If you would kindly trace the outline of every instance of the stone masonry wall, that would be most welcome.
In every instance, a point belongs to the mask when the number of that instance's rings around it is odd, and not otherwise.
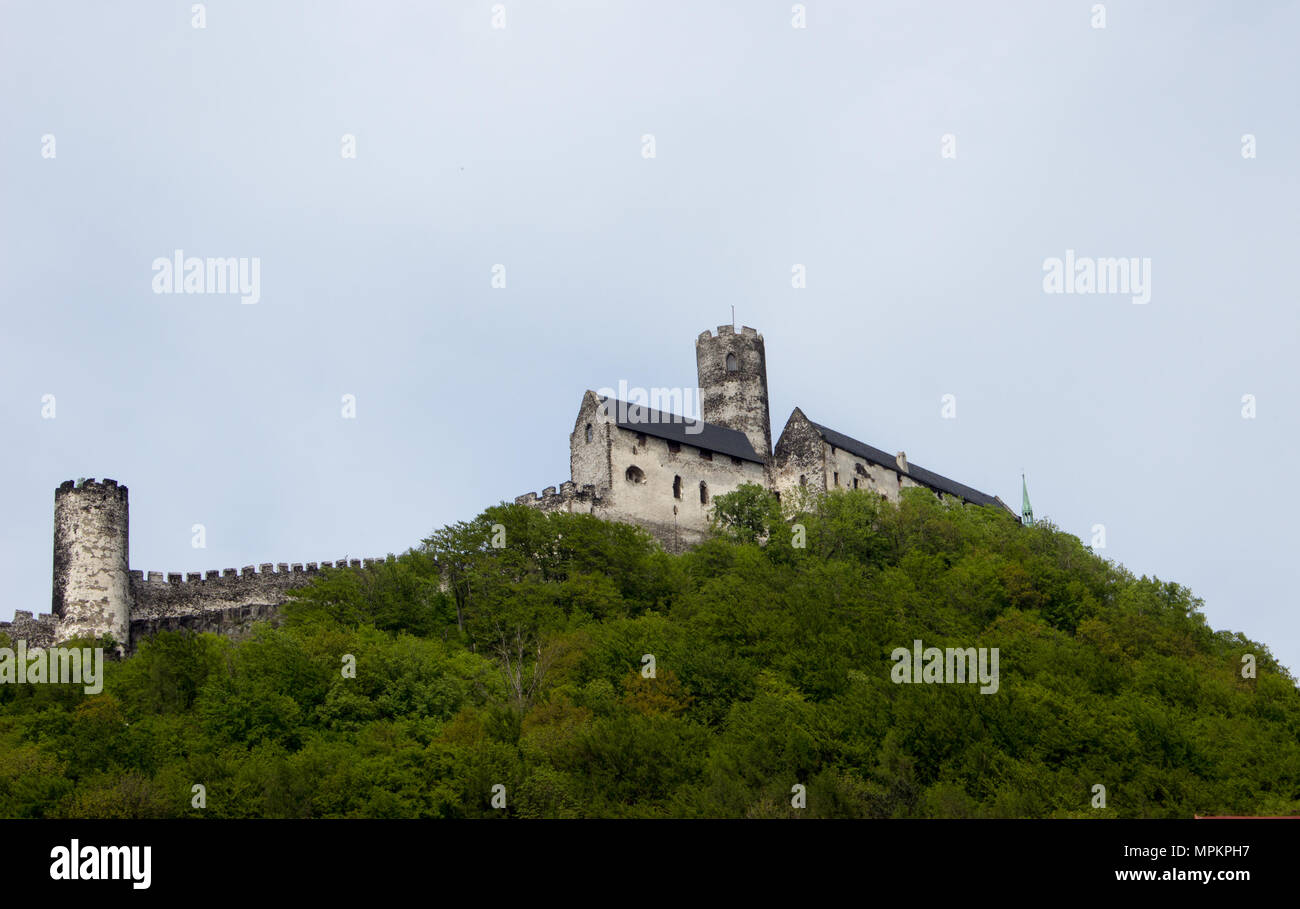
[[[720,326],[715,334],[705,330],[698,337],[696,343],[697,375],[701,398],[701,418],[706,422],[743,432],[749,439],[758,457],[767,459],[772,453],[770,411],[768,393],[764,341],[756,329],[746,326],[738,332],[731,326]],[[729,355],[734,365],[734,370],[727,369]]]
[[[615,427],[610,448],[613,478],[607,501],[598,514],[613,519],[643,525],[669,551],[677,551],[702,541],[707,533],[713,497],[731,492],[745,482],[768,486],[765,465],[683,444],[673,447],[667,440]]]
[[[773,484],[777,492],[785,499],[801,486],[816,490],[825,489],[826,464],[823,454],[824,441],[816,428],[797,407],[791,414],[776,446],[773,462]]]
[[[319,563],[262,563],[259,570],[249,565],[238,572],[233,568],[189,574],[130,571],[132,641],[160,630],[189,629],[235,636],[247,631],[254,621],[274,620],[281,605],[289,599],[289,590],[306,585],[324,569],[370,566],[376,559],[353,559]]]
[[[25,641],[27,649],[38,648],[49,648],[54,644],[58,635],[60,623],[58,616],[51,614],[41,614],[34,618],[30,611],[17,610],[11,622],[0,622],[0,632],[7,634],[12,642]]]

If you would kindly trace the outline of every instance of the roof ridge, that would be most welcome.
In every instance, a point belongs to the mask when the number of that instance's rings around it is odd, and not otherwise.
[[[972,487],[916,464],[908,459],[906,475],[940,490],[978,504],[992,504],[999,501],[997,497],[982,492]],[[892,456],[883,450],[809,419],[809,423],[821,434],[823,440],[866,459],[897,470],[896,456]],[[850,444],[841,444],[827,435],[834,436]],[[854,446],[860,450],[854,451]]]
[[[739,430],[706,421],[654,409],[648,405],[636,404],[609,397],[596,396],[602,404],[609,401],[642,411],[650,419],[640,420],[625,420],[626,411],[616,406],[612,415],[606,408],[606,416],[612,416],[615,424],[621,428],[752,461],[760,464],[764,462],[755,450],[747,435]],[[669,417],[661,421],[655,417]]]

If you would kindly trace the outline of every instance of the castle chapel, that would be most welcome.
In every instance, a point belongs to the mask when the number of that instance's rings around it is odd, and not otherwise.
[[[799,486],[819,490],[864,489],[896,502],[902,489],[913,485],[928,488],[939,496],[977,505],[994,505],[1015,514],[1003,501],[909,462],[902,451],[894,456],[811,420],[796,406],[774,448],[772,444],[764,340],[754,328],[726,326],[702,332],[695,341],[701,418],[694,420],[586,391],[570,439],[571,481],[514,499],[516,503],[553,511],[579,512],[644,526],[671,552],[701,542],[708,528],[712,497],[749,483],[759,484],[783,496]]]

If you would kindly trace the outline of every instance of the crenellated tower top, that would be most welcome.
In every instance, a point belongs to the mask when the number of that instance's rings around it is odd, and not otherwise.
[[[772,454],[769,404],[764,341],[757,329],[746,326],[737,331],[732,325],[718,326],[716,334],[706,330],[699,335],[696,342],[697,370],[701,399],[702,417],[705,422],[738,430],[747,436],[759,456],[766,458]]]

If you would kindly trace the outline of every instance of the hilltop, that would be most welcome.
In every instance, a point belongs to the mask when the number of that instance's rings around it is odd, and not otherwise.
[[[905,490],[898,505],[864,492],[833,492],[782,504],[757,485],[714,498],[714,533],[683,554],[668,554],[641,527],[504,503],[436,533],[394,561],[324,571],[283,607],[280,625],[260,624],[246,640],[165,631],[107,669],[102,692],[89,696],[76,686],[0,686],[0,815],[11,817],[415,817],[540,816],[1087,817],[1300,813],[1300,691],[1263,645],[1208,626],[1192,593],[1176,583],[1132,575],[1047,523],[1024,527],[1003,509],[943,503],[923,489]],[[978,684],[898,684],[891,654],[920,640],[927,647],[998,650],[997,690],[983,695]]]

